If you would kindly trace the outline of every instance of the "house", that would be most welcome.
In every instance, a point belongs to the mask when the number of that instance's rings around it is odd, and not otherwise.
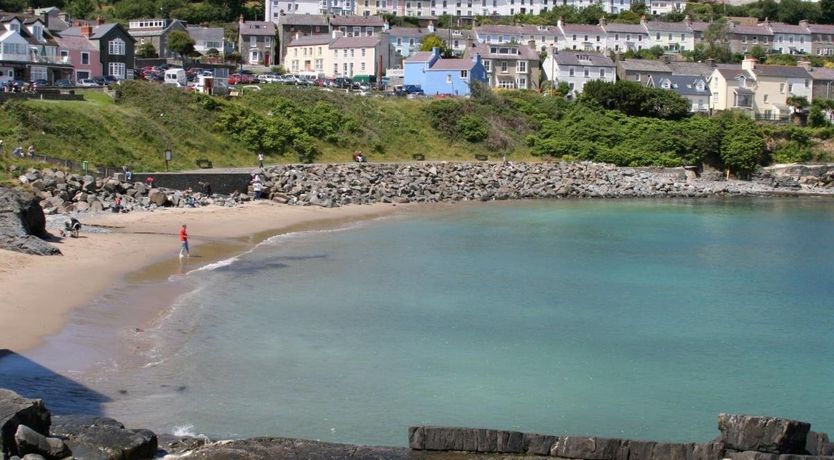
[[[346,37],[342,36],[340,31],[334,30],[332,34],[334,39],[329,44],[331,68],[325,70],[325,74],[329,77],[367,78],[374,77],[381,77],[384,69],[399,66],[400,58],[390,45],[386,32],[373,36]]]
[[[810,54],[812,51],[812,34],[808,27],[807,21],[800,21],[800,25],[796,25],[774,22],[765,21],[765,26],[769,28],[773,34],[772,47],[773,52],[777,52],[783,54]]]
[[[45,80],[52,81],[65,78],[70,78],[72,74],[72,68],[70,64],[63,61],[58,53],[58,44],[46,27],[45,23],[40,18],[0,13],[0,81],[16,80]]]
[[[671,76],[660,76],[656,79],[650,75],[646,87],[667,89],[672,91],[687,99],[690,103],[690,112],[708,112],[710,107],[710,102],[711,92],[709,87],[705,78],[699,77],[673,75]]]
[[[187,32],[186,24],[182,21],[175,19],[167,19],[155,18],[153,19],[138,19],[129,21],[128,33],[136,40],[137,46],[148,43],[152,44],[157,53],[160,58],[180,58],[179,54],[170,50],[167,45],[169,34],[175,31]]]
[[[102,72],[106,75],[115,77],[119,79],[132,79],[134,75],[134,50],[136,41],[123,26],[117,23],[106,24],[98,20],[95,26],[89,24],[69,28],[61,33],[61,37],[78,36],[85,37],[98,47]]]
[[[817,100],[819,99],[828,100],[834,99],[834,69],[820,68],[811,68],[809,64],[806,68],[811,76],[812,80],[812,93],[811,100]]]
[[[273,20],[277,27],[279,44],[277,62],[284,62],[284,59],[288,43],[300,35],[303,36],[325,34],[330,34],[330,27],[328,19],[325,16],[316,14],[292,14],[290,15],[281,15],[277,16],[277,21]]]
[[[565,42],[564,35],[558,27],[541,25],[520,25],[516,26],[504,25],[486,25],[473,28],[474,40],[490,44],[498,44],[510,42],[521,43],[528,43],[533,42],[533,48],[537,50],[546,50],[553,46],[560,46]]]
[[[572,24],[564,23],[561,18],[557,22],[557,26],[564,37],[565,43],[558,49],[594,52],[604,52],[607,42],[605,29],[600,25]]]
[[[708,58],[707,62],[695,62],[675,61],[671,61],[666,64],[671,70],[673,75],[696,77],[704,78],[708,82],[711,75],[715,67],[715,61]]]
[[[302,72],[313,72],[317,74],[323,74],[332,69],[330,43],[334,40],[330,34],[323,34],[302,36],[299,32],[296,38],[287,45],[285,58],[283,62],[284,69],[289,72],[295,73]]]
[[[238,48],[243,64],[270,66],[275,62],[275,47],[276,27],[274,23],[270,21],[245,21],[242,14],[239,20],[239,39]]]
[[[65,30],[71,26],[67,13],[61,11],[59,8],[52,6],[53,7],[38,8],[34,10],[34,14],[40,17],[42,21],[46,24],[47,28],[50,32],[56,33]]]
[[[691,21],[688,15],[683,22],[678,22],[647,21],[645,17],[641,18],[641,23],[647,31],[651,42],[651,47],[659,46],[666,50],[671,52],[690,51],[694,49],[695,44],[694,31],[690,26]]]
[[[342,36],[347,37],[374,36],[382,32],[387,29],[387,25],[383,19],[378,16],[369,17],[363,16],[351,15],[349,16],[335,16],[331,18],[330,23],[331,30],[337,30],[342,32]]]
[[[541,65],[539,54],[527,45],[512,43],[500,44],[488,44],[480,43],[474,44],[465,51],[463,57],[472,59],[475,54],[479,54],[489,79],[489,85],[493,88],[518,89],[540,89]]]
[[[666,15],[683,11],[686,5],[685,0],[650,0],[649,4],[647,5],[652,15]]]
[[[750,111],[756,117],[766,119],[780,119],[789,115],[791,110],[787,103],[787,98],[794,96],[812,98],[811,76],[803,67],[785,66],[759,65],[754,57],[746,57],[740,66],[718,66],[711,77],[710,84],[713,95],[711,105],[714,110],[726,110],[736,108]]]
[[[637,82],[645,86],[652,77],[656,83],[660,77],[670,77],[674,73],[668,64],[662,61],[658,60],[630,59],[621,60],[616,63],[616,71],[618,79],[628,81]]]
[[[834,55],[834,25],[814,24],[808,24],[807,28],[811,33],[811,54],[818,56],[830,56]]]
[[[729,41],[729,48],[734,53],[748,53],[755,46],[760,46],[767,52],[771,52],[773,40],[773,32],[763,24],[749,25],[738,25],[730,22],[731,26],[727,34]]]
[[[594,53],[570,51],[557,51],[553,48],[545,60],[543,66],[547,79],[551,80],[555,85],[562,82],[568,83],[572,94],[576,95],[582,93],[585,83],[595,80],[600,80],[612,83],[616,81],[616,68],[614,62],[606,56]]]
[[[229,48],[225,39],[224,33],[224,29],[219,27],[215,28],[194,26],[187,26],[187,32],[195,42],[194,50],[204,56],[209,54],[210,50],[216,50],[219,56],[225,56]]]
[[[462,56],[468,47],[474,40],[474,35],[473,31],[469,29],[453,28],[437,28],[434,33],[444,40],[448,49],[450,49],[455,56]],[[433,27],[430,23],[428,27]]]
[[[277,22],[280,17],[297,15],[301,16],[312,15],[321,15],[327,12],[322,10],[320,0],[265,0],[265,21]]]
[[[465,96],[470,94],[470,84],[476,81],[487,83],[488,77],[480,56],[476,53],[470,58],[442,58],[438,48],[434,48],[432,52],[425,52],[417,53],[411,58],[403,61],[404,73],[403,84],[408,85],[414,85],[422,88],[426,95],[446,95]]]
[[[392,27],[389,31],[389,36],[390,44],[401,57],[407,58],[412,54],[419,51],[423,39],[434,31],[433,26],[431,29],[408,27]]]
[[[649,47],[649,37],[647,29],[641,24],[609,24],[604,18],[600,20],[600,25],[605,32],[606,36],[605,48],[616,53],[630,51],[636,52]]]
[[[59,46],[59,55],[63,61],[71,65],[74,70],[72,80],[77,81],[83,79],[87,79],[104,74],[98,45],[88,38],[92,33],[92,26],[81,26],[87,29],[79,36],[66,35],[64,36],[56,36],[56,40]]]

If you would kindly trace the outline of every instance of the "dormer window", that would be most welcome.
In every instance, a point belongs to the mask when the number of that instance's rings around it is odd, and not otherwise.
[[[10,29],[11,31],[20,32],[20,24],[14,21],[10,23]]]

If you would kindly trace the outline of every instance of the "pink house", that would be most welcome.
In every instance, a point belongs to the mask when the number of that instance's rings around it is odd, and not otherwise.
[[[100,53],[98,45],[89,40],[89,32],[86,37],[84,27],[91,28],[90,26],[82,26],[82,35],[74,36],[67,35],[60,37],[56,37],[59,47],[59,56],[63,61],[72,65],[74,69],[74,80],[77,81],[81,79],[91,78],[103,75]]]

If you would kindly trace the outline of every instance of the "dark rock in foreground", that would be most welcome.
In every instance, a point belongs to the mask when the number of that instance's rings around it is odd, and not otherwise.
[[[0,389],[0,451],[6,456],[19,455],[15,435],[22,424],[40,435],[47,436],[49,432],[51,419],[50,414],[40,399],[27,399],[10,390]]]
[[[63,437],[75,456],[81,458],[92,460],[133,460],[153,458],[157,451],[157,437],[152,431],[141,429],[127,429],[119,422],[110,418],[91,416],[53,416],[52,435]]]
[[[57,255],[61,254],[60,250],[40,238],[46,238],[50,236],[46,231],[46,222],[43,210],[33,195],[28,193],[0,186],[0,248],[29,254],[42,255]]]
[[[720,414],[718,424],[721,434],[720,441],[724,442],[727,448],[739,451],[755,451],[767,453],[796,454],[805,454],[806,439],[810,429],[810,423],[777,418],[727,414]]]

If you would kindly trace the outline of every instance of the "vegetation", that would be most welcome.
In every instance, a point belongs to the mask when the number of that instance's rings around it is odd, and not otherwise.
[[[803,161],[826,158],[822,146],[834,133],[827,120],[834,104],[814,103],[808,117],[813,127],[758,125],[744,114],[726,113],[713,117],[685,115],[685,102],[669,91],[639,89],[627,84],[588,84],[584,95],[574,102],[559,96],[557,88],[544,95],[527,91],[492,91],[478,84],[472,87],[472,98],[434,99],[377,98],[305,88],[275,85],[228,100],[190,93],[145,82],[133,81],[120,84],[116,101],[101,92],[87,91],[84,101],[11,100],[4,103],[0,112],[0,139],[4,139],[6,154],[16,146],[36,145],[38,152],[58,158],[89,162],[93,166],[118,166],[127,164],[140,171],[164,168],[163,152],[170,146],[174,153],[172,169],[194,169],[196,158],[210,159],[216,167],[251,166],[258,151],[266,153],[268,162],[346,162],[354,150],[364,151],[371,161],[411,161],[412,155],[421,153],[429,160],[472,160],[475,155],[504,155],[518,162],[547,157],[588,160],[635,166],[711,165],[744,176],[759,164],[775,161]],[[5,173],[11,160],[1,165]]]

